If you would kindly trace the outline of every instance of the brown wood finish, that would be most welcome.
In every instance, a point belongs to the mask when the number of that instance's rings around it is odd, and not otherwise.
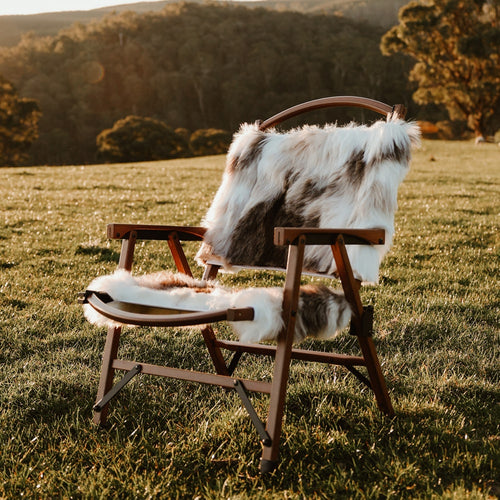
[[[97,294],[91,294],[87,301],[95,310],[104,316],[117,322],[131,325],[142,326],[173,327],[197,325],[222,321],[251,321],[254,316],[254,311],[250,307],[238,309],[234,308],[208,312],[188,311],[171,314],[170,313],[160,314],[144,314],[127,310],[129,305],[132,309],[142,308],[134,304],[118,303],[113,302],[107,303],[100,299]]]
[[[291,354],[291,358],[297,360],[330,364],[345,366],[365,366],[365,359],[361,356],[357,356],[345,355],[336,353],[293,348]],[[275,357],[277,348],[275,345],[247,344],[235,341],[225,340],[215,340],[218,346],[230,351]]]
[[[272,441],[270,446],[263,446],[261,470],[274,469],[278,458],[282,424],[288,380],[296,317],[297,316],[300,285],[305,245],[305,237],[300,237],[297,245],[291,245],[288,252],[287,271],[283,296],[283,320],[285,325],[278,337],[276,350],[274,371],[266,429]]]
[[[384,115],[390,114],[393,110],[399,110],[400,108],[390,106],[382,102],[367,98],[354,96],[333,96],[314,100],[294,106],[277,114],[262,122],[259,128],[262,130],[273,127],[284,121],[309,111],[331,107],[349,106],[356,107],[360,107],[374,111]]]
[[[100,379],[96,398],[96,402],[102,399],[105,394],[112,388],[115,371],[112,365],[118,354],[119,344],[121,332],[121,327],[109,327],[107,334],[103,355]],[[128,239],[123,240],[118,267],[120,269],[131,270],[132,266],[136,240],[136,233],[131,231]],[[94,411],[93,420],[96,424],[105,425],[109,410],[109,405],[105,405],[101,411]]]
[[[274,241],[275,245],[287,245],[294,244],[297,239],[302,236],[306,238],[306,245],[332,245],[336,243],[338,237],[342,236],[344,242],[349,244],[364,245],[380,245],[385,243],[385,231],[382,229],[339,229],[313,228],[279,227],[274,228]]]
[[[119,224],[113,223],[107,225],[107,237],[111,239],[125,239],[129,238],[131,232],[135,231],[138,240],[168,240],[171,233],[176,232],[180,240],[191,241],[195,241],[202,240],[207,228],[199,227],[171,226],[165,225],[130,224]]]
[[[328,229],[279,227],[274,230],[275,245],[288,245],[288,257],[284,289],[282,314],[285,325],[275,345],[249,344],[217,339],[210,322],[252,320],[253,309],[247,308],[210,312],[193,312],[173,314],[142,314],[118,309],[113,303],[106,303],[92,293],[87,301],[100,312],[118,322],[140,325],[157,326],[201,325],[201,331],[216,373],[206,373],[170,367],[140,363],[141,373],[219,386],[233,390],[238,379],[247,390],[271,394],[266,429],[271,439],[263,445],[261,468],[262,472],[271,472],[277,464],[291,359],[340,365],[353,369],[357,366],[366,366],[379,409],[390,416],[394,412],[371,335],[372,316],[367,314],[360,297],[360,282],[354,278],[345,245],[379,245],[385,242],[384,229],[354,229],[348,228]],[[334,353],[293,348],[293,337],[297,312],[305,245],[327,245],[331,247],[344,293],[353,310],[351,333],[357,336],[362,356],[351,356]],[[206,230],[202,227],[189,227],[166,225],[128,224],[110,224],[107,228],[108,238],[122,240],[122,249],[118,267],[131,271],[136,240],[167,240],[178,272],[193,276],[181,241],[202,241]],[[354,97],[333,97],[308,102],[289,109],[263,122],[260,128],[264,130],[296,115],[319,108],[349,105],[363,107],[386,115],[392,113],[404,118],[405,110],[403,106],[392,107],[370,99]],[[237,359],[241,353],[274,357],[273,377],[270,383],[257,380],[241,380],[229,375],[229,370],[221,349],[236,353]],[[131,371],[139,365],[137,361],[118,359],[121,328],[117,327],[108,330],[97,397],[98,402],[111,389],[115,370]],[[217,277],[220,265],[207,265],[202,279],[212,280]],[[108,403],[99,411],[94,412],[94,421],[99,424],[105,424],[108,412]]]
[[[234,377],[182,369],[144,363],[141,363],[141,373],[146,374],[160,376],[193,382],[201,383],[209,385],[217,385],[227,389],[232,389],[234,385]],[[237,379],[243,382],[247,390],[254,392],[270,393],[271,389],[271,384],[267,382],[242,379]],[[123,370],[127,371],[133,368],[137,363],[133,361],[115,359],[112,364],[113,368],[117,370]]]
[[[361,283],[354,278],[342,235],[338,235],[336,244],[332,245],[332,250],[336,263],[338,272],[346,298],[352,307],[353,313],[352,322],[354,322],[354,330],[357,334],[358,341],[364,357],[369,375],[371,384],[379,409],[388,415],[393,415],[394,411],[392,405],[385,382],[372,338],[365,335],[362,320],[364,310],[359,292]]]
[[[191,277],[193,276],[188,262],[182,246],[180,242],[178,233],[176,231],[169,233],[168,240],[167,240],[177,269],[179,272],[187,275]]]
[[[360,286],[360,282],[354,278],[352,270],[346,249],[343,236],[341,234],[337,236],[335,244],[331,246],[333,255],[337,266],[337,272],[341,281],[345,296],[353,311],[356,320],[361,328],[361,317],[363,313],[363,307],[359,293]]]

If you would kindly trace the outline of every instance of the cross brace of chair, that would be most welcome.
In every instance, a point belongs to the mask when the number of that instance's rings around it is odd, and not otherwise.
[[[261,421],[249,399],[244,384],[235,378],[234,383],[234,388],[240,397],[241,400],[250,417],[252,422],[258,433],[261,441],[264,446],[271,446],[272,442],[271,438],[267,432],[265,426],[265,424]]]
[[[239,396],[243,405],[247,411],[253,424],[259,435],[260,439],[264,446],[270,446],[272,442],[270,437],[265,428],[265,424],[261,421],[254,408],[249,398],[243,382],[237,379],[233,379],[233,387]],[[128,370],[121,380],[114,385],[93,407],[94,411],[99,412],[137,375],[142,372],[142,365],[136,364],[132,369]]]
[[[121,380],[114,385],[93,407],[94,411],[99,412],[104,408],[106,404],[120,392],[132,379],[142,371],[142,365],[137,364],[123,376]]]
[[[369,305],[363,307],[363,312],[360,323],[357,324],[352,321],[349,334],[353,335],[367,337],[371,337],[373,333],[373,306]],[[372,385],[369,379],[351,364],[345,363],[344,365],[348,371],[354,375],[355,377],[369,388],[372,389]],[[231,376],[237,367],[244,351],[236,350],[227,367],[228,374]],[[230,347],[227,345],[223,345],[223,347]],[[266,352],[268,355],[273,353]]]
[[[346,369],[351,373],[369,388],[372,389],[372,385],[369,379],[353,366],[346,365]]]

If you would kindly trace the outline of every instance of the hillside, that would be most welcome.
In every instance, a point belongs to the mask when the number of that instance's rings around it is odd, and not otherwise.
[[[97,21],[109,14],[123,12],[129,10],[139,13],[151,11],[158,11],[162,9],[169,3],[173,3],[177,0],[167,0],[160,2],[147,2],[134,4],[122,5],[86,11],[73,11],[28,15],[20,15],[0,16],[0,46],[14,46],[19,42],[23,34],[31,32],[38,36],[54,36],[62,29],[67,28],[76,23],[86,24],[93,21]]]
[[[74,11],[33,15],[5,16],[0,16],[0,46],[13,46],[19,43],[23,34],[30,32],[40,36],[54,36],[62,29],[70,27],[73,23],[87,23],[98,20],[114,12],[133,11],[139,13],[160,11],[168,4],[175,3],[180,0],[165,0],[157,2],[148,2],[116,6],[86,11]],[[335,14],[387,28],[396,23],[398,10],[401,6],[406,4],[409,0],[263,0],[259,1],[241,1],[233,3],[253,8],[260,7],[281,11],[291,10],[305,13],[326,14]],[[192,2],[198,3],[202,0],[188,0]],[[222,2],[217,0],[213,3]]]
[[[350,18],[359,21],[365,22],[386,28],[396,24],[399,9],[410,1],[408,0],[262,0],[262,2],[251,2],[252,5],[260,4],[270,9],[279,10],[293,10],[306,13],[329,14],[334,14]]]
[[[237,4],[205,4],[187,3],[167,6],[162,11],[145,13],[123,12],[86,24],[76,24],[53,37],[26,37],[22,44],[9,48],[0,48],[0,74],[13,83],[22,95],[38,101],[42,113],[39,139],[32,149],[32,163],[37,164],[91,163],[96,161],[96,136],[118,121],[132,115],[155,118],[175,129],[182,128],[192,133],[200,129],[215,128],[233,132],[241,122],[264,118],[299,102],[327,95],[363,95],[388,102],[400,102],[410,106],[405,71],[407,64],[382,56],[378,46],[383,29],[339,16],[250,8]],[[364,118],[340,113],[334,119]]]

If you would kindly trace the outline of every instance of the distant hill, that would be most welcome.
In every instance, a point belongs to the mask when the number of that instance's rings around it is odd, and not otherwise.
[[[397,23],[398,10],[409,2],[409,0],[264,0],[255,2],[240,2],[252,6],[262,5],[267,8],[277,10],[293,10],[306,13],[325,14],[332,14],[339,15],[387,28]]]
[[[133,11],[140,13],[151,11],[161,11],[167,4],[176,3],[180,0],[166,0],[157,2],[149,2],[121,5],[87,11],[75,11],[30,15],[6,16],[0,16],[0,46],[15,46],[21,39],[22,34],[30,32],[40,36],[52,36],[56,34],[62,29],[67,28],[76,23],[86,24],[100,19],[105,16],[114,12]],[[236,3],[253,8],[260,7],[281,11],[289,10],[316,14],[320,13],[340,15],[386,28],[394,25],[397,21],[397,14],[400,7],[406,4],[410,0],[261,0],[259,1],[242,1]],[[204,0],[189,0],[198,3]],[[214,3],[218,3],[223,0],[215,0]]]
[[[150,11],[158,11],[163,9],[168,3],[174,3],[179,0],[166,0],[161,2],[148,2],[122,5],[85,11],[73,11],[27,15],[18,15],[0,16],[0,46],[14,46],[20,41],[22,34],[32,32],[36,35],[43,36],[54,36],[62,29],[67,28],[76,23],[81,23],[86,24],[92,21],[96,21],[113,12],[117,13],[129,10],[140,13]]]

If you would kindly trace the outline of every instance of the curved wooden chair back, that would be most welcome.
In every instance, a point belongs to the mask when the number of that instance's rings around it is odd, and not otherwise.
[[[379,101],[363,97],[351,96],[333,96],[313,100],[291,107],[263,121],[260,125],[260,130],[265,130],[273,127],[285,121],[302,114],[316,110],[334,107],[358,107],[373,111],[385,116],[394,112],[399,118],[404,119],[406,114],[406,108],[400,104],[391,106]]]

